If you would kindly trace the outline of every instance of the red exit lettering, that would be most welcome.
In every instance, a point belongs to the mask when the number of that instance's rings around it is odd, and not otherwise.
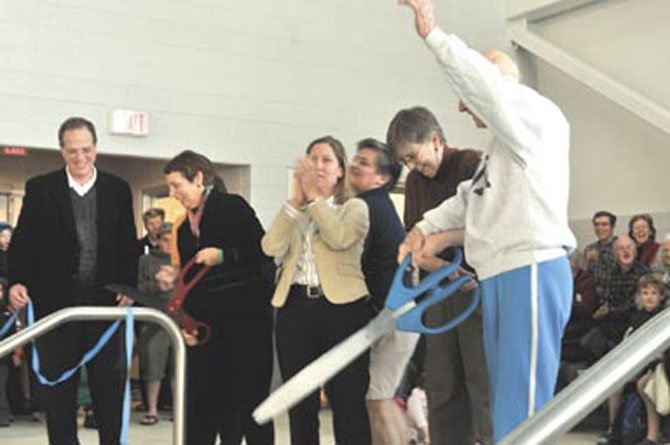
[[[3,148],[3,152],[5,155],[12,156],[26,156],[28,155],[28,151],[25,147],[13,146],[4,146]]]

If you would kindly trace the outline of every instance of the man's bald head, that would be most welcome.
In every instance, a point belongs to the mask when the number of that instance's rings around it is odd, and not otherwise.
[[[622,270],[627,271],[632,267],[636,257],[637,251],[637,247],[633,239],[628,236],[621,236],[613,243],[613,252],[616,262]]]
[[[515,82],[520,82],[520,72],[517,65],[511,57],[502,51],[493,49],[489,49],[482,52],[482,55],[499,69],[500,73],[505,77]],[[464,112],[470,114],[477,128],[486,128],[487,126],[485,122],[472,112],[470,110],[465,104],[463,100],[459,100],[458,108],[460,112]]]
[[[483,52],[484,57],[499,68],[500,72],[506,77],[517,82],[520,82],[520,72],[518,66],[510,56],[500,50],[492,49],[488,49]]]

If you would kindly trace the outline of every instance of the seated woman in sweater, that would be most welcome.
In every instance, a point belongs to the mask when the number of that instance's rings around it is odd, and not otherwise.
[[[361,254],[368,227],[368,210],[365,202],[357,198],[345,200],[344,187],[346,156],[342,142],[328,135],[310,143],[307,148],[307,155],[295,165],[292,197],[283,205],[262,241],[265,254],[281,259],[281,273],[272,302],[277,309],[276,336],[280,369],[284,380],[289,379],[306,365],[365,324],[371,316],[371,309],[366,300],[368,293],[361,267]],[[368,366],[369,359],[367,352],[353,362],[326,384],[326,391],[333,410],[334,429],[336,442],[349,445],[367,445],[371,443],[365,399],[369,381]],[[295,445],[315,445],[319,443],[318,419],[319,399],[317,391],[289,411],[291,443]]]
[[[649,214],[637,214],[630,218],[629,225],[629,236],[634,239],[637,245],[637,259],[644,265],[649,267],[654,260],[659,249],[659,243],[655,241],[656,230],[652,216]]]

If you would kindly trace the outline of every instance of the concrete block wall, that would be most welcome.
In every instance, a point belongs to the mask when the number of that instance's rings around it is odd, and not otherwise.
[[[383,137],[389,120],[399,108],[421,104],[433,109],[445,125],[450,143],[459,146],[482,146],[487,136],[473,129],[468,119],[456,112],[456,99],[445,84],[431,55],[416,37],[409,12],[389,0],[306,0],[241,2],[226,0],[26,0],[0,3],[0,144],[57,149],[56,128],[65,117],[82,114],[96,122],[100,135],[100,153],[167,158],[188,147],[202,152],[217,162],[251,165],[251,200],[265,224],[269,223],[286,193],[287,169],[312,138],[332,133],[351,147],[356,140],[369,136]],[[463,7],[455,2],[438,3],[439,21],[480,47],[498,46],[505,42],[502,3],[476,0]],[[109,111],[119,108],[146,111],[150,117],[150,134],[146,139],[111,135],[106,131]],[[476,11],[479,15],[477,24],[471,19]]]

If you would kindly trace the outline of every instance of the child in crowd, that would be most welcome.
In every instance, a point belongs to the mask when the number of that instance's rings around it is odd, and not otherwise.
[[[631,323],[624,335],[624,339],[664,309],[664,284],[652,273],[641,276],[637,284],[636,301],[637,309],[631,319]],[[635,388],[642,397],[646,409],[647,425],[647,436],[637,445],[654,445],[658,443],[658,439],[660,427],[660,418],[651,399],[643,393],[643,388],[653,373],[659,361],[655,360],[647,366],[635,380]],[[599,443],[610,444],[623,444],[620,428],[616,419],[621,417],[622,401],[625,390],[632,387],[627,384],[615,392],[608,401],[611,412],[617,413],[608,432]]]
[[[662,366],[658,371],[655,369],[660,361],[656,360],[646,367],[642,376],[637,381],[636,388],[644,403],[645,407],[647,422],[647,436],[639,445],[655,445],[659,442],[660,422],[660,416],[656,410],[655,401],[644,392],[644,388],[653,376],[654,372],[665,372]],[[646,315],[640,315],[641,324],[652,317],[664,308],[663,302],[665,298],[665,284],[656,276],[647,275],[642,277],[638,284],[638,305],[642,306],[642,310]]]

